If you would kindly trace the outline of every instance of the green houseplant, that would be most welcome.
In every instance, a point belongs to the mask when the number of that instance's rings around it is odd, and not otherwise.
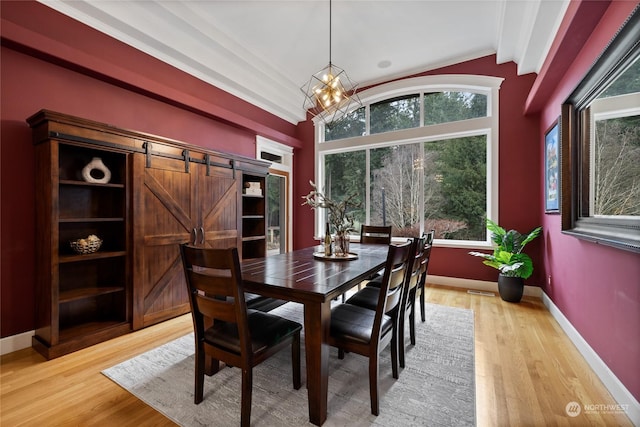
[[[519,302],[522,297],[524,286],[524,280],[530,277],[533,271],[533,264],[531,258],[526,254],[522,252],[526,244],[533,240],[540,234],[542,227],[537,227],[525,235],[515,230],[508,231],[489,219],[487,219],[487,228],[492,234],[492,240],[496,245],[492,254],[472,251],[469,254],[480,257],[484,259],[483,263],[500,271],[498,282],[500,294],[503,300],[511,302]]]

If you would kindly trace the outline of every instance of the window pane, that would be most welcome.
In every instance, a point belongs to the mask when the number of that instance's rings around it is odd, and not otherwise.
[[[346,115],[342,118],[333,122],[326,124],[324,129],[325,135],[324,141],[328,141],[364,135],[366,130],[365,123],[365,108],[362,107]]]
[[[487,99],[486,95],[467,92],[438,92],[434,93],[424,93],[424,119],[425,125],[430,125],[462,120],[487,116]]]
[[[424,143],[425,158],[424,163],[425,203],[424,230],[435,229],[437,238],[456,240],[472,240],[483,241],[487,238],[485,224],[487,200],[486,154],[487,135],[476,136]]]
[[[354,230],[353,234],[359,234],[360,226],[364,221],[365,217],[365,174],[366,170],[365,159],[365,150],[333,154],[325,155],[325,181],[324,188],[326,196],[336,201],[343,201],[346,197],[356,194],[356,203],[360,205],[351,210],[355,219]],[[326,215],[323,222],[326,222]]]
[[[594,174],[593,215],[606,216],[614,215],[629,216],[640,216],[640,116],[623,117],[595,121],[594,167]]]
[[[370,151],[371,164],[370,169],[371,176],[370,201],[371,205],[370,220],[370,225],[392,225],[392,237],[414,237],[420,235],[420,192],[422,188],[420,177],[419,160],[421,158],[420,143],[374,149]]]
[[[371,178],[370,198],[371,204],[370,225],[392,225],[393,237],[416,236],[423,230],[435,229],[437,238],[455,240],[486,240],[485,222],[487,201],[486,183],[486,135],[420,143],[374,149],[370,151],[371,167]]]
[[[390,99],[370,105],[370,133],[373,134],[417,127],[420,125],[420,107],[418,94]]]

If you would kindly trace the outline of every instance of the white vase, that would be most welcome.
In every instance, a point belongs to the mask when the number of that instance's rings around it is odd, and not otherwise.
[[[94,157],[82,170],[82,177],[86,182],[93,183],[108,183],[111,178],[111,174],[110,170],[106,167],[100,157]],[[93,171],[98,171],[97,173]]]

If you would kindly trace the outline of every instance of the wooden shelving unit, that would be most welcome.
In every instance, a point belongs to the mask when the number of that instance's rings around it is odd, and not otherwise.
[[[266,255],[266,176],[244,173],[242,179],[243,190],[242,199],[242,255],[243,259],[263,257]],[[247,194],[249,183],[258,183],[261,190],[261,194]]]
[[[49,138],[38,143],[36,147],[38,170],[37,185],[47,195],[37,200],[37,218],[38,235],[45,237],[47,243],[38,249],[39,257],[36,333],[32,345],[47,358],[52,358],[131,331],[131,291],[128,255],[128,154],[116,150],[71,142],[56,138]],[[80,173],[84,166],[96,157],[100,157],[113,175],[108,183],[85,182]],[[96,253],[78,254],[70,246],[71,241],[90,236],[97,236],[104,241]]]

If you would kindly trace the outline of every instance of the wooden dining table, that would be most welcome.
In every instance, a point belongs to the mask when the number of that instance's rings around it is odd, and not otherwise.
[[[349,250],[358,257],[350,260],[318,259],[313,254],[322,251],[322,246],[316,246],[261,258],[250,259],[242,261],[241,266],[245,291],[265,296],[304,304],[304,327],[309,415],[310,422],[319,426],[325,422],[327,415],[329,348],[327,338],[329,334],[331,306],[332,300],[338,297],[384,267],[388,251],[388,244],[366,244],[352,243]]]

